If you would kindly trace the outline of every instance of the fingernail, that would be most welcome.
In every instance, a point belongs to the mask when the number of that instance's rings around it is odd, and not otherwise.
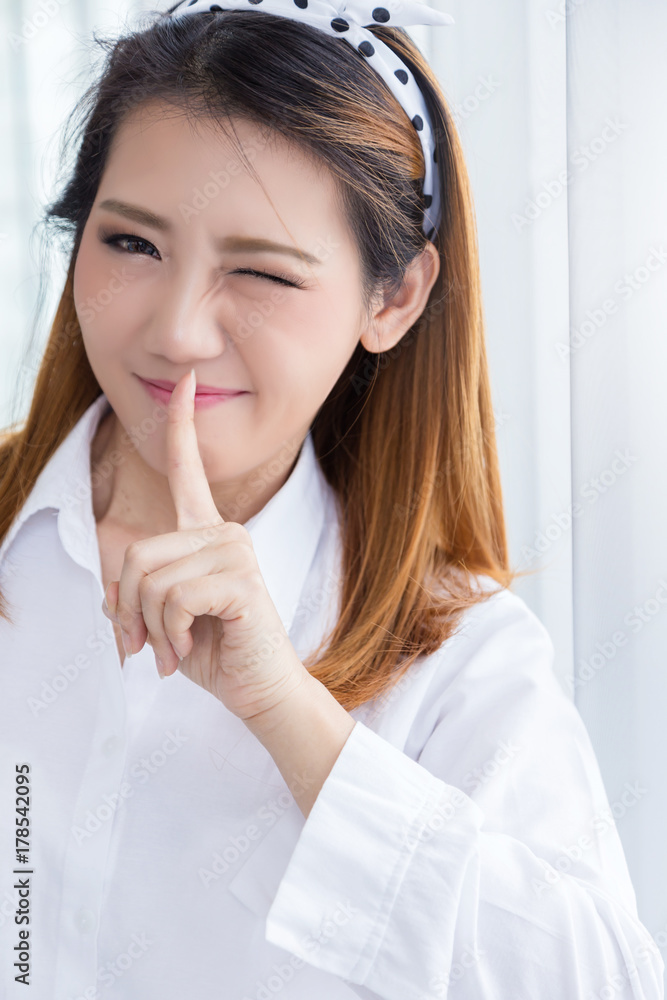
[[[190,371],[190,397],[193,402],[195,397],[196,391],[196,377],[194,367]]]
[[[130,636],[125,630],[121,628],[121,634],[123,646],[127,657],[132,657],[131,643]]]
[[[164,679],[165,675],[164,669],[164,665],[160,658],[156,656],[156,662],[157,668],[160,678],[160,679]]]

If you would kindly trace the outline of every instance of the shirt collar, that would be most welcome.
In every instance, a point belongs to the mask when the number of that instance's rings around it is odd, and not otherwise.
[[[294,467],[287,480],[261,510],[246,521],[245,526],[251,537],[256,558],[268,590],[286,630],[290,630],[307,574],[313,560],[328,511],[333,511],[333,492],[325,478],[315,454],[311,433],[307,434]],[[60,540],[68,553],[76,562],[96,574],[102,598],[101,566],[92,501],[90,458],[90,446],[100,421],[112,408],[103,392],[86,410],[43,468],[32,490],[0,546],[0,572],[9,547],[23,526],[34,513],[50,508],[57,513]]]

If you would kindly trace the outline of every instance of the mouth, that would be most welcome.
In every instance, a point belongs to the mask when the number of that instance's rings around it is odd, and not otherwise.
[[[200,409],[249,395],[249,391],[207,386],[197,384],[195,399],[195,409]],[[150,380],[137,376],[151,398],[166,405],[169,401],[176,383],[164,380]]]

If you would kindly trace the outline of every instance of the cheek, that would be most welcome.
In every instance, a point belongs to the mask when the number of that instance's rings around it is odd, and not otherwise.
[[[85,236],[84,236],[76,259],[73,277],[73,294],[75,306],[83,330],[86,321],[82,318],[82,314],[91,310],[86,301],[93,296],[93,289],[99,286],[99,281],[96,275],[95,263],[87,249]]]
[[[305,387],[309,381],[313,381],[313,387],[327,392],[335,384],[353,352],[359,339],[359,327],[358,318],[343,290],[337,302],[333,302],[330,295],[325,296],[294,332],[291,345],[293,365]]]
[[[264,339],[261,344],[257,339],[252,359],[246,354],[246,365],[253,374],[253,381],[261,399],[278,413],[284,410],[300,421],[306,415],[312,416],[325,400],[337,382],[356,346],[355,327],[350,321],[347,329],[330,317],[314,313],[303,328],[291,327]]]
[[[123,331],[129,331],[127,319],[130,312],[127,292],[128,286],[119,267],[115,267],[95,248],[89,250],[83,240],[73,275],[73,290],[75,306],[86,351],[91,355],[106,355],[114,353],[122,346]]]

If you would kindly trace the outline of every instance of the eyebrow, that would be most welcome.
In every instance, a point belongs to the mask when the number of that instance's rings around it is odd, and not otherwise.
[[[232,235],[214,240],[215,248],[221,252],[278,253],[292,256],[313,265],[322,264],[321,259],[299,248],[258,237],[246,237],[238,235]],[[138,206],[116,199],[110,198],[101,202],[98,207],[115,213],[163,232],[170,232],[173,228],[171,223],[166,219]]]

